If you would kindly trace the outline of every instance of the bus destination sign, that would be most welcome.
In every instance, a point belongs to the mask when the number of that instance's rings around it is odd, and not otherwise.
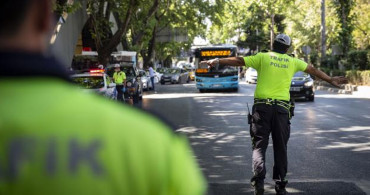
[[[215,50],[213,51],[201,51],[201,56],[204,57],[208,57],[223,56],[230,56],[231,52],[230,50]]]

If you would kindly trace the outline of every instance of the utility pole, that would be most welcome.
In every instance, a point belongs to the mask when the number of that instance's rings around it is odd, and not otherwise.
[[[326,30],[325,9],[325,0],[321,0],[321,61],[323,61],[326,56]]]

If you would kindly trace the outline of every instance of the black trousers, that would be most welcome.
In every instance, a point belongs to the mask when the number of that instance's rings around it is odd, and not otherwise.
[[[124,101],[123,96],[123,85],[116,85],[117,95],[117,100],[121,102],[123,102]]]
[[[278,180],[283,182],[287,182],[286,178],[288,162],[287,161],[287,146],[288,140],[290,136],[290,129],[289,112],[286,108],[276,105],[258,104],[254,104],[252,111],[252,122],[250,128],[250,132],[252,140],[253,156],[252,154],[253,164],[253,169],[254,175],[251,181],[254,182],[263,182],[266,174],[265,159],[266,148],[268,147],[270,132],[272,136],[274,156],[273,177],[274,180]]]

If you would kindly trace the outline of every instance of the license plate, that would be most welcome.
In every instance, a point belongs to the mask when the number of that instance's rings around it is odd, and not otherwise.
[[[222,87],[222,85],[220,84],[213,84],[215,85],[211,85],[216,88],[217,87]]]
[[[292,87],[291,86],[290,91],[300,91],[302,89],[299,87]]]

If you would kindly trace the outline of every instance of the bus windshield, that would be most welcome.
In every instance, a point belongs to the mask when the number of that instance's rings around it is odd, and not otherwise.
[[[217,58],[220,58],[235,57],[237,53],[236,48],[235,46],[226,47],[214,46],[215,47],[211,47],[199,48],[195,50],[195,55],[196,61],[195,59],[196,68],[198,69],[202,69],[201,71],[197,71],[196,74],[199,75],[209,75],[218,74],[233,75],[238,74],[238,68],[231,66],[224,65],[222,66],[214,67],[210,67],[200,64],[201,61],[205,61]]]
[[[236,67],[232,66],[220,66],[218,67],[214,67],[210,68],[210,71],[209,72],[221,73],[226,74],[230,74],[237,73],[238,71],[238,69]]]

